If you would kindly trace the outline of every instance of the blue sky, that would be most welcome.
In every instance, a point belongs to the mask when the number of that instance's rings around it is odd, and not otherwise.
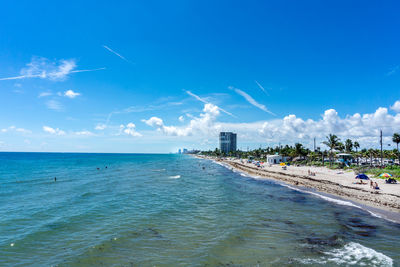
[[[146,1],[142,3],[130,1],[71,1],[64,2],[44,1],[9,1],[1,4],[0,15],[0,151],[148,152],[172,152],[182,147],[207,149],[217,147],[217,131],[226,130],[238,132],[238,146],[243,148],[299,142],[310,145],[315,136],[319,142],[329,133],[359,141],[364,146],[375,146],[379,130],[383,129],[386,143],[390,143],[390,135],[400,131],[400,97],[399,3],[392,1],[208,1]]]

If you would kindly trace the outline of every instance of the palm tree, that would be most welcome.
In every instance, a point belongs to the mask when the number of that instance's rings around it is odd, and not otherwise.
[[[324,144],[330,148],[330,166],[332,165],[332,161],[333,151],[335,149],[339,146],[340,142],[340,140],[336,135],[330,134],[326,137],[327,139],[327,141],[324,141],[323,144]]]
[[[346,139],[345,144],[345,148],[346,152],[350,153],[350,151],[351,153],[353,148],[353,144],[352,140],[348,139]]]
[[[357,152],[358,154],[358,149],[360,146],[360,145],[356,140],[353,145],[356,150],[356,154]],[[359,155],[357,154],[357,165],[359,165]]]
[[[396,142],[397,148],[398,151],[398,146],[400,142],[400,134],[398,133],[394,133],[392,139],[392,140],[395,144]]]
[[[336,150],[340,150],[338,151],[343,152],[345,150],[345,146],[342,142],[338,142],[337,147],[336,145]]]
[[[303,154],[303,147],[301,143],[296,143],[295,146],[295,155],[298,156],[302,156]]]
[[[393,142],[396,143],[397,147],[398,159],[399,157],[399,164],[400,162],[400,157],[399,148],[400,138],[400,134],[398,133],[394,133],[392,139]]]

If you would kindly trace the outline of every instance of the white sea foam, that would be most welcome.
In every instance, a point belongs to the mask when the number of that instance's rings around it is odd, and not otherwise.
[[[181,178],[181,175],[178,175],[174,176],[169,176],[170,179],[177,179]]]
[[[358,243],[350,242],[342,248],[335,249],[322,253],[325,255],[318,259],[298,259],[301,263],[306,264],[321,264],[334,263],[340,265],[344,265],[349,266],[353,265],[358,266],[393,266],[393,260],[389,257],[385,255],[370,248],[364,246]]]

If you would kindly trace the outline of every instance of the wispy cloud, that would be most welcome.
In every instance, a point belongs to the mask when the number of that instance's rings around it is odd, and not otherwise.
[[[74,132],[75,135],[82,136],[94,136],[95,134],[89,131],[85,130],[81,131]]]
[[[47,108],[53,110],[58,111],[62,111],[64,108],[61,103],[55,100],[50,100],[46,102],[46,104]]]
[[[95,71],[102,70],[106,68],[88,69],[76,70],[77,65],[75,59],[61,60],[57,62],[53,62],[43,57],[33,57],[30,63],[26,64],[26,67],[21,69],[19,76],[0,78],[0,81],[7,80],[15,80],[31,78],[35,78],[46,79],[54,81],[62,81],[67,79],[68,75],[74,73]]]
[[[204,99],[195,94],[190,91],[185,91],[187,94],[193,97],[199,101],[205,104],[212,104],[210,103]],[[218,109],[226,114],[236,118],[236,116],[229,112],[217,106]]]
[[[52,92],[41,92],[40,94],[39,92],[38,98],[46,97],[49,96],[53,95]]]
[[[148,111],[161,110],[166,109],[172,107],[179,106],[183,104],[182,102],[177,101],[175,102],[169,102],[162,104],[155,105],[139,106],[131,106],[127,108],[121,110],[115,111],[110,112],[107,117],[105,125],[107,127],[113,115],[119,114],[136,113],[144,112]]]
[[[265,94],[269,96],[268,92],[267,92],[263,86],[256,80],[255,81],[255,82],[258,86]]]
[[[131,64],[132,64],[134,63],[130,61],[123,56],[117,52],[108,47],[109,46],[103,45],[104,48],[115,55],[127,62]]]
[[[276,116],[276,114],[272,113],[273,112],[269,111],[265,105],[259,103],[249,95],[245,92],[237,88],[230,86],[229,88],[233,90],[238,94],[245,98],[245,100],[251,104],[252,105],[272,115]]]
[[[394,74],[399,70],[400,66],[398,65],[394,67],[393,67],[389,70],[390,71],[385,74],[388,76],[390,76]]]
[[[9,126],[11,127],[1,129],[0,132],[3,133],[9,132],[13,132],[13,131],[25,134],[28,134],[33,133],[31,131],[23,128],[19,128],[14,126]]]

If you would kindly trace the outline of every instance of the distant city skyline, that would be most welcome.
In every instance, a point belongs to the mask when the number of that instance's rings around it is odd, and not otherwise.
[[[163,153],[177,152],[179,148],[210,150],[219,147],[218,135],[220,131],[237,132],[237,149],[244,149],[300,143],[312,149],[314,137],[319,147],[326,148],[321,143],[330,132],[343,140],[349,138],[360,143],[361,147],[379,147],[379,131],[383,129],[383,142],[388,150],[393,133],[400,132],[400,67],[398,2],[335,1],[330,3],[318,1],[267,1],[239,2],[225,1],[128,2],[76,1],[64,2],[37,1],[20,3],[11,1],[2,3],[0,37],[0,151]]]

